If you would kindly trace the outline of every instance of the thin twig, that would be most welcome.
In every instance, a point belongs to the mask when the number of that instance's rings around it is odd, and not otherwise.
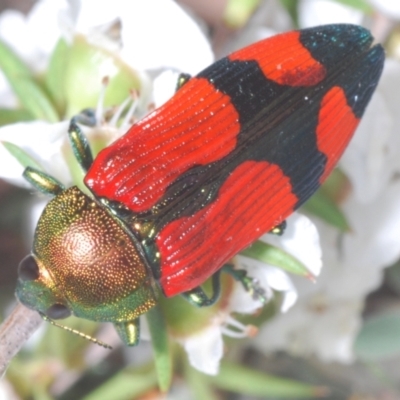
[[[19,302],[10,315],[0,326],[0,377],[2,377],[6,370],[9,363],[18,352],[23,345],[36,330],[43,321],[38,312],[28,309]]]

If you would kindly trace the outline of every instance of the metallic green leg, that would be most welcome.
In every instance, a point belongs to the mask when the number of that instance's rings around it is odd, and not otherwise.
[[[42,171],[36,169],[31,167],[26,167],[23,173],[23,177],[39,191],[42,193],[55,196],[61,193],[65,188],[61,182]]]
[[[287,226],[287,224],[286,220],[285,220],[280,223],[280,224],[276,226],[272,229],[271,229],[269,233],[274,234],[280,236],[282,236],[284,233]]]
[[[254,278],[247,276],[247,271],[239,269],[240,270],[235,270],[232,265],[226,265],[222,266],[222,271],[230,275],[237,281],[241,283],[246,291],[251,295],[254,300],[258,300],[265,304],[269,301],[268,300],[265,290],[260,286],[259,281]]]
[[[178,91],[183,85],[187,83],[189,79],[191,79],[191,74],[181,73],[178,78],[178,79],[176,87],[176,91]]]
[[[72,118],[70,124],[68,131],[69,138],[75,157],[85,173],[88,171],[93,162],[93,157],[91,149],[87,139],[83,134],[78,124],[79,123],[89,126],[96,126],[96,119],[93,110],[89,109],[82,111],[82,113]]]
[[[186,292],[182,293],[182,295],[187,301],[196,306],[200,307],[211,306],[219,299],[221,286],[220,283],[220,275],[221,271],[217,271],[212,277],[212,296],[208,297],[201,287],[197,287],[193,289]]]
[[[135,346],[139,343],[140,335],[140,321],[138,317],[137,319],[130,321],[118,323],[114,323],[114,326],[121,339],[125,345],[131,346]]]

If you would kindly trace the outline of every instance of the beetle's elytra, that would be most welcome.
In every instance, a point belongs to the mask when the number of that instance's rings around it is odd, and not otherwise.
[[[94,161],[84,138],[75,124],[71,124],[70,138],[79,162],[87,172],[84,181],[93,196],[87,196],[75,187],[64,189],[57,181],[38,171],[27,169],[24,174],[38,189],[55,196],[46,207],[38,223],[32,253],[20,263],[17,296],[22,303],[50,318],[63,318],[71,314],[91,320],[112,322],[126,345],[136,345],[139,337],[139,316],[156,304],[156,285],[166,297],[182,294],[199,305],[211,303],[199,286],[233,256],[279,224],[314,193],[334,167],[354,132],[378,82],[384,62],[384,51],[380,45],[372,46],[373,37],[365,28],[351,25],[327,25],[283,34],[261,41],[223,58],[194,77],[183,82],[173,98],[130,128],[124,136],[102,151]]]

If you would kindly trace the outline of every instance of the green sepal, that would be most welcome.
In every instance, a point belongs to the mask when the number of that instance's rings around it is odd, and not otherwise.
[[[130,91],[134,89],[141,90],[141,81],[138,73],[113,54],[92,44],[88,43],[83,36],[76,36],[70,49],[65,77],[66,96],[68,107],[66,116],[71,117],[77,114],[86,108],[95,108],[97,104],[100,94],[103,89],[102,83],[104,78],[108,79],[107,89],[105,93],[104,106],[107,107],[122,103],[129,95]]]
[[[60,115],[64,115],[66,106],[66,91],[65,82],[66,66],[68,65],[69,47],[64,39],[59,39],[50,58],[44,81],[47,90],[52,99],[52,100]]]
[[[221,297],[215,304],[207,307],[195,307],[184,298],[181,296],[175,296],[167,298],[164,296],[159,296],[158,303],[162,309],[163,314],[170,332],[175,337],[186,337],[192,335],[210,325],[210,321],[214,318],[216,313],[223,303],[227,292],[230,293],[232,282],[231,277],[226,274],[221,274]],[[210,278],[201,286],[205,291],[207,295],[211,295],[212,290],[212,278]]]
[[[13,124],[19,122],[24,122],[33,121],[34,119],[29,111],[22,109],[16,109],[0,108],[0,127],[3,126]]]
[[[256,241],[249,247],[241,251],[240,254],[268,264],[276,266],[285,270],[291,273],[309,278],[311,274],[307,267],[296,258],[289,254],[283,250],[276,247],[270,244],[260,241]]]
[[[4,42],[0,41],[0,68],[3,72],[19,101],[23,109],[27,110],[31,114],[34,119],[46,120],[50,122],[57,122],[59,119],[56,111],[48,97],[44,91],[35,80],[31,72],[23,62]]]
[[[151,337],[151,341],[153,349],[155,361],[155,367],[157,374],[159,387],[162,392],[167,392],[171,384],[173,371],[172,366],[172,356],[169,343],[167,326],[161,308],[157,305],[149,310],[146,315],[147,320]]]
[[[298,399],[303,398],[307,399],[321,397],[325,397],[328,391],[326,387],[314,386],[297,381],[278,377],[232,363],[226,362],[222,362],[219,374],[213,377],[210,377],[210,381],[218,388],[232,392],[265,398],[269,397],[284,398],[291,398]]]
[[[31,167],[38,170],[42,170],[42,167],[33,157],[20,147],[10,142],[5,141],[1,141],[1,142],[5,148],[24,168]]]

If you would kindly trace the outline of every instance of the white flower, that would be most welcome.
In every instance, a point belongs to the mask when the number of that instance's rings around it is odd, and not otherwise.
[[[42,69],[46,66],[47,58],[61,36],[71,38],[74,33],[81,33],[87,36],[95,35],[101,30],[101,26],[120,20],[122,25],[121,36],[122,45],[121,56],[129,64],[140,70],[162,68],[173,68],[190,73],[196,73],[212,62],[213,57],[209,44],[198,26],[173,0],[149,0],[145,2],[127,2],[123,0],[105,0],[100,3],[95,0],[76,1],[70,0],[40,0],[26,17],[16,11],[10,11],[1,15],[1,22],[0,37],[4,40],[30,65],[36,69]]]
[[[382,278],[382,270],[396,261],[400,256],[400,183],[397,178],[399,171],[400,148],[395,127],[398,118],[396,85],[395,75],[399,73],[399,66],[390,63],[385,68],[377,93],[368,108],[365,117],[342,162],[343,169],[349,174],[354,190],[341,206],[351,227],[351,232],[343,233],[317,220],[317,225],[320,235],[323,254],[323,270],[315,285],[308,285],[304,280],[294,279],[295,286],[299,294],[299,300],[290,311],[275,318],[264,326],[257,340],[258,347],[263,351],[286,350],[297,355],[308,356],[314,354],[326,361],[350,362],[354,359],[353,343],[362,323],[361,314],[366,296],[380,285]]]
[[[400,116],[398,108],[400,101],[400,92],[392,89],[400,87],[400,62],[388,59],[385,63],[383,73],[377,89],[357,130],[356,134],[345,152],[341,161],[341,167],[351,180],[358,202],[372,202],[388,185],[396,172],[400,172],[400,159],[399,155],[400,141],[398,130],[400,123]]]
[[[336,23],[342,23],[361,24],[363,17],[363,13],[351,7],[340,4],[340,2],[329,0],[300,0],[298,12],[299,14],[299,25],[303,28],[314,26]]]
[[[397,0],[369,0],[369,2],[373,5],[380,11],[390,17],[394,19],[400,19],[400,2]]]
[[[65,183],[70,183],[70,179],[66,162],[64,158],[60,156],[62,147],[66,141],[68,125],[67,121],[53,124],[42,121],[32,121],[34,122],[12,124],[0,128],[0,141],[10,142],[18,146],[25,151],[32,157],[47,171]],[[24,167],[0,144],[0,174],[1,178],[6,180],[13,184],[27,186],[26,182],[22,176]]]
[[[197,72],[212,61],[213,56],[209,44],[197,26],[172,0],[153,0],[146,2],[104,1],[100,4],[94,1],[40,0],[27,17],[15,11],[0,14],[0,38],[4,39],[35,71],[44,68],[55,44],[61,35],[71,35],[75,32],[81,32],[90,35],[101,25],[107,24],[118,18],[122,21],[122,39],[123,43],[121,54],[135,68],[149,68],[160,69],[168,67],[187,72]],[[37,122],[9,125],[0,129],[0,141],[8,141],[21,147],[42,164],[43,168],[66,184],[70,183],[69,174],[65,161],[62,148],[65,144],[67,123],[53,124]],[[25,184],[21,176],[23,167],[0,145],[0,176],[15,184]],[[174,93],[171,89],[175,84],[176,74],[170,74],[168,82],[162,82],[157,85],[157,90],[154,95],[159,105]],[[4,104],[13,105],[6,83],[2,87],[0,78],[0,101]],[[18,40],[22,36],[28,38],[29,42],[28,46]],[[24,35],[16,34],[15,29],[24,32]],[[44,31],[48,40],[41,40]]]
[[[249,23],[241,29],[241,33],[232,39],[226,43],[222,51],[223,55],[233,52],[258,41],[274,35],[278,33],[293,29],[292,21],[280,2],[276,0],[261,1],[261,3],[251,18],[251,23]]]
[[[264,305],[259,299],[253,299],[240,283],[235,283],[234,290],[230,295],[226,307],[220,310],[211,319],[208,325],[198,332],[187,337],[179,339],[188,354],[191,365],[202,372],[213,375],[218,374],[219,364],[223,354],[223,335],[238,338],[255,335],[257,331],[256,327],[244,325],[233,317],[231,313],[253,314]],[[288,226],[283,236],[279,237],[269,234],[262,236],[261,240],[268,242],[283,249],[303,262],[313,274],[318,275],[321,265],[321,252],[318,240],[318,234],[316,228],[306,217],[299,214],[295,214],[287,219]],[[266,297],[270,299],[273,295],[273,290],[282,294],[281,311],[286,312],[295,302],[297,298],[296,290],[289,276],[279,268],[242,256],[237,256],[236,268],[246,270],[249,277],[255,278],[264,290]],[[310,281],[306,283],[313,285]]]

